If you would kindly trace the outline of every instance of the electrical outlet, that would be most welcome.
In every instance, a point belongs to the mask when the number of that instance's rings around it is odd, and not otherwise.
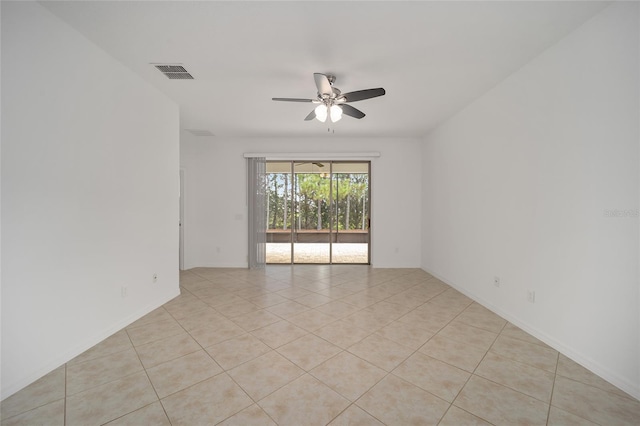
[[[121,289],[121,294],[122,298],[125,298],[127,296],[128,290],[126,286],[122,286]]]
[[[500,287],[500,277],[496,276],[494,278],[494,286],[496,287]]]
[[[527,301],[531,303],[535,303],[535,291],[531,290],[527,290]]]
[[[158,279],[158,277],[157,273],[154,273],[153,276],[153,283],[156,283]]]

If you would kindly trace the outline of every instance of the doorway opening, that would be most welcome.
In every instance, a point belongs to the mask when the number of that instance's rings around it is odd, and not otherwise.
[[[266,254],[266,264],[370,264],[370,161],[267,161],[266,166],[266,213],[267,217]]]

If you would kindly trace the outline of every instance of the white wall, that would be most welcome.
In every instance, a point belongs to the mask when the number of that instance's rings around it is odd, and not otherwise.
[[[640,397],[640,366],[638,209],[639,205],[639,46],[638,5],[634,3],[615,3],[428,135],[423,145],[422,267],[470,295],[636,397]],[[606,211],[623,210],[626,217],[607,217]],[[527,290],[535,290],[535,304],[527,302]],[[502,278],[499,289],[493,285],[494,275]]]
[[[314,139],[229,139],[214,137],[196,137],[186,132],[181,135],[181,165],[185,170],[185,268],[204,266],[247,267],[247,245],[246,160],[241,156],[246,152],[295,153],[381,152],[381,157],[372,159],[372,264],[376,267],[420,267],[420,226],[421,166],[420,161],[421,141],[416,139],[338,139],[330,137]]]
[[[178,219],[179,111],[176,105],[35,2],[2,2],[2,383],[2,398],[6,397],[161,304],[178,294]],[[128,286],[128,296],[121,297],[121,286]],[[152,274],[158,273],[158,283],[152,283]]]

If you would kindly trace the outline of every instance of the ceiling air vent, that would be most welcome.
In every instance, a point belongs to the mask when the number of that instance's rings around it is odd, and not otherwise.
[[[193,79],[193,77],[183,66],[179,65],[155,65],[155,67],[163,73],[167,78],[172,79]]]

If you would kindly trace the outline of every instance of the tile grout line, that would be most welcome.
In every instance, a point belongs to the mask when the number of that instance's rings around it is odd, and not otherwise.
[[[227,419],[236,415],[244,410],[254,404],[260,408],[268,416],[273,420],[269,414],[265,411],[251,395],[249,395],[247,391],[227,372],[235,368],[254,360],[266,354],[264,354],[250,360],[248,360],[228,370],[221,366],[205,348],[183,327],[183,328],[189,335],[189,336],[193,338],[196,342],[205,352],[222,370],[223,371],[219,374],[224,374],[249,398],[253,403],[247,407],[242,408],[241,410],[237,412],[232,414],[226,418],[222,420],[221,421],[221,422],[226,420]],[[172,395],[177,394],[175,393],[181,392],[205,381],[210,379],[211,378],[212,377],[206,379],[205,379],[173,393]],[[270,393],[270,394],[262,398],[263,399],[270,395],[271,393],[275,392],[290,383],[289,381],[288,383]],[[226,339],[217,343],[216,344],[231,340],[240,336],[236,336],[228,339]],[[272,348],[267,345],[270,349],[270,351],[278,353],[275,348]],[[251,335],[251,333],[244,330],[246,335],[247,334]],[[303,375],[299,375],[301,376],[297,376],[294,380],[295,380]],[[229,320],[229,318],[225,316],[225,318]],[[212,307],[211,308],[215,310],[215,309],[216,308]],[[218,375],[214,375],[213,377],[217,376]],[[306,374],[306,370],[301,370],[305,371]],[[197,299],[201,300],[200,298]],[[180,326],[182,327],[181,323]],[[169,394],[167,397],[170,396]],[[164,405],[163,408],[164,410]],[[166,410],[165,413],[166,415]]]
[[[416,309],[428,302],[430,300],[436,297],[446,291],[447,289],[442,290],[442,291],[428,299],[423,303],[415,307],[406,313],[395,319],[394,319],[380,327],[374,330],[366,336],[359,340],[360,341],[361,341],[373,335],[383,328],[396,321],[405,316]],[[377,300],[374,304],[368,306],[360,309],[352,314],[353,315],[366,310],[372,306],[373,306],[388,299],[393,297],[397,294],[399,294],[412,288],[418,287],[421,283],[415,283],[415,284],[399,292],[392,295],[390,295],[382,299]],[[395,368],[392,370],[387,372],[386,373],[381,379],[377,381],[364,392],[360,396],[356,401],[370,390],[379,383],[390,374],[392,374],[392,373]],[[323,363],[329,361],[329,360],[334,358],[340,354],[344,352],[347,352],[353,356],[354,356],[360,359],[365,362],[370,363],[357,355],[352,353],[348,351],[348,347],[347,349],[343,349],[342,351],[330,358],[324,361],[323,362]],[[307,371],[303,369],[305,372],[318,380],[320,380],[320,382],[324,383],[325,386],[329,386],[321,380],[316,377],[309,371]],[[424,344],[418,348],[411,353],[405,360],[417,353],[418,351]],[[316,329],[315,331],[309,331],[307,335],[311,334],[322,339],[322,337],[315,334]],[[368,290],[366,289],[365,289],[358,292],[350,294],[349,296],[363,292]],[[350,404],[345,410],[352,405],[355,405],[355,401],[354,401],[350,403]],[[384,285],[384,282],[372,287],[370,288],[374,288],[380,285]],[[338,301],[348,296],[344,296],[344,297],[336,299],[333,300]],[[341,318],[339,318],[332,322],[332,323],[341,320]],[[392,340],[393,343],[400,344],[401,346],[405,346],[397,342],[396,342]],[[282,319],[292,324],[286,318]],[[276,348],[272,349],[279,353]],[[355,342],[355,343],[350,346],[352,346],[358,343],[359,342]],[[435,395],[434,396],[436,397],[440,399],[442,399],[441,398]],[[392,303],[396,304],[393,302],[386,302],[388,303]],[[399,304],[397,305],[401,306],[405,305]],[[461,311],[462,312],[467,309],[466,308]],[[450,409],[451,404],[450,402],[449,407]],[[391,280],[390,280],[386,282],[391,282]],[[294,300],[295,302],[295,299],[291,299],[289,300]],[[471,305],[471,303],[467,306],[467,307]],[[367,414],[371,415],[371,412]],[[348,315],[347,317],[351,316],[352,315]],[[427,391],[427,392],[431,394],[432,393]],[[373,416],[371,416],[375,418],[377,417]],[[453,318],[455,319],[457,316]],[[452,318],[452,320],[450,322],[454,320]],[[332,344],[334,343],[328,342]],[[325,327],[323,326],[324,327],[319,327],[321,328]],[[291,360],[288,361],[292,362]],[[385,371],[384,369],[381,370]],[[425,391],[427,390],[422,389]],[[300,296],[303,297],[305,296]],[[316,308],[311,308],[314,309]],[[296,340],[295,338],[294,341]],[[283,346],[285,345],[280,345]],[[400,379],[403,380],[405,379]],[[340,415],[339,413],[338,416]]]
[[[64,414],[63,420],[63,424],[66,426],[67,422],[67,373],[68,363],[65,363],[65,371],[64,392],[64,410],[63,414]]]
[[[169,395],[165,396],[165,398],[169,397],[170,396],[186,390],[203,382],[221,374],[226,374],[227,377],[231,380],[246,394],[249,399],[254,400],[247,393],[244,388],[243,388],[228,374],[228,370],[227,370],[215,360],[211,354],[202,345],[194,336],[179,323],[179,320],[175,320],[183,329],[196,343],[207,355],[210,359],[211,358],[214,363],[219,366],[222,371],[219,373],[207,378],[190,385],[183,389],[177,391]],[[190,354],[186,354],[180,357],[167,361],[168,362],[173,361],[176,359],[178,359],[191,354],[190,352]],[[229,338],[217,343],[221,343],[235,338],[240,336]],[[214,307],[210,307],[210,308],[219,313]],[[202,300],[199,297],[194,295],[198,300]],[[165,413],[167,416],[169,419],[168,414],[165,409]],[[248,407],[246,407],[241,410],[239,411],[241,411]],[[206,280],[206,281],[211,282],[210,280]],[[191,353],[194,353],[198,351],[195,351]],[[162,400],[160,400],[161,404],[162,404]],[[238,413],[234,413],[233,415],[237,414]],[[169,313],[172,317],[171,313]],[[164,406],[163,404],[163,408],[164,410]],[[254,403],[256,403],[255,400]]]
[[[556,367],[554,371],[554,378],[553,380],[551,393],[549,401],[549,405],[547,413],[547,418],[546,425],[548,426],[550,415],[552,404],[553,398],[553,394],[555,389],[555,385],[558,374],[557,373],[559,364],[560,354],[558,351],[556,363]]]
[[[307,370],[299,366],[285,356],[280,353],[277,349],[288,344],[292,342],[289,342],[282,345],[281,345],[277,348],[271,348],[271,350],[276,352],[277,353],[281,356],[282,356],[294,365],[295,365],[299,368],[304,372],[302,375],[298,376],[291,381],[280,387],[269,394],[265,396],[260,400],[262,400],[266,398],[270,395],[274,393],[298,379],[306,374],[307,374],[314,378],[322,383],[334,392],[335,392],[343,397],[348,401],[349,401],[349,399],[334,390],[321,380],[316,377]],[[309,335],[312,335],[326,341],[326,340],[321,337],[322,336],[317,336],[314,332],[318,330],[312,331],[308,331],[310,330],[303,329],[303,330],[308,333],[303,336],[302,336],[297,339],[292,340],[295,341]],[[332,343],[327,341],[329,343],[341,349],[341,351],[337,354],[330,358],[324,361],[323,362],[323,363],[328,361],[329,360],[334,358],[340,354],[347,351]],[[285,318],[280,317],[283,318],[281,319],[292,325],[296,326],[296,325],[292,323]],[[354,404],[354,402],[350,402],[350,403],[345,409],[345,410],[349,408],[350,406]],[[259,401],[255,401],[256,405],[262,408],[259,403]],[[274,419],[267,413],[266,413],[263,408],[263,412],[265,412],[273,421]],[[340,319],[336,319],[330,323],[336,322]],[[372,385],[371,388],[376,385],[379,381]],[[290,299],[288,300],[295,301],[295,299],[294,299]],[[314,311],[314,308],[309,309]],[[336,417],[340,415],[342,412],[336,416]],[[375,333],[375,331],[370,334],[370,335],[374,333]],[[357,312],[359,312],[363,309],[361,309]],[[328,323],[324,326],[329,325]],[[333,299],[336,300],[340,300],[338,299]],[[304,297],[306,296],[302,296],[300,297]],[[280,316],[278,315],[276,314],[276,316]],[[250,397],[252,400],[254,399]],[[319,327],[321,328],[325,327],[323,326],[324,327]],[[333,419],[330,420],[333,421]],[[309,311],[304,311],[307,312]],[[319,312],[321,311],[316,311]],[[365,338],[361,339],[362,340]]]
[[[609,392],[592,385],[558,374],[556,374],[556,379],[558,376],[562,378],[570,381],[599,391],[604,392],[612,396],[622,398],[629,400],[629,398],[626,398],[613,392]],[[550,404],[554,407],[557,408],[591,423],[596,424],[600,426],[608,426],[607,424],[603,425],[594,420],[587,419],[580,414],[582,413],[577,413],[569,410],[565,408],[563,408]],[[555,388],[555,378],[554,380],[554,390]]]
[[[152,381],[148,373],[146,368],[143,363],[137,350],[130,337],[127,332],[127,335],[135,352],[146,376],[148,381],[156,396],[157,400],[156,402],[159,402],[168,421],[171,425],[171,421],[164,407]],[[148,406],[153,404],[153,402],[128,413],[124,414],[122,417],[137,411]],[[116,419],[111,419],[110,422]]]
[[[406,358],[399,364],[390,371],[379,381],[376,384],[381,381],[389,375],[392,374],[399,379],[409,384],[413,385],[437,398],[438,398],[444,401],[449,405],[447,409],[439,420],[438,423],[446,416],[446,414],[450,409],[459,394],[466,385],[470,379],[475,373],[471,372],[464,385],[460,389],[460,390],[456,395],[451,402],[447,401],[439,396],[421,387],[409,382],[402,378],[392,373],[408,359],[417,353],[419,353],[420,349],[426,345],[431,339],[439,334],[444,328],[450,324],[463,313],[466,309],[474,303],[471,302],[460,312],[445,324],[424,343],[419,347],[415,350]],[[420,305],[419,305],[404,315],[393,321],[391,323],[400,319],[424,305],[434,298],[448,290],[446,289],[432,297]],[[428,357],[444,363],[460,370],[468,373],[468,372],[458,367],[444,361],[429,356],[425,354]],[[500,333],[498,333],[494,339],[493,345],[497,339]],[[488,352],[490,348],[485,352],[484,358]],[[388,324],[379,329],[386,327]],[[377,330],[372,333],[373,334],[377,332]],[[401,344],[399,343],[394,341],[394,343]],[[481,360],[478,365],[483,361]],[[503,329],[506,324],[503,325]],[[369,390],[371,390],[372,386]]]
[[[549,406],[547,414],[547,424],[548,422],[548,418],[551,406],[551,401],[552,395],[551,396],[548,403],[544,401],[537,398],[531,396],[523,392],[506,385],[497,382],[493,380],[480,375],[476,375],[475,372],[491,349],[506,327],[508,321],[503,327],[503,328],[494,341],[483,357],[483,359],[479,362],[472,375],[481,378],[499,386],[504,387],[512,391],[520,394],[524,396],[546,404]],[[529,367],[536,368],[542,371],[547,372],[547,370],[542,369],[533,366],[529,364],[507,358],[506,359]],[[530,343],[523,340],[513,338],[525,343]],[[560,353],[556,350],[558,358],[559,358]],[[558,365],[556,361],[556,366],[555,370],[557,371]],[[554,376],[554,380],[553,384],[555,385],[555,373]],[[481,417],[476,414],[470,413],[478,417]],[[553,395],[553,385],[552,387],[552,393]],[[489,421],[484,419],[482,420]]]
[[[462,391],[467,385],[473,376],[484,378],[482,379],[488,380],[481,376],[477,376],[475,373],[478,368],[482,363],[499,337],[509,321],[506,321],[501,330],[497,334],[493,341],[481,359],[471,373],[469,377],[465,383],[460,389],[460,390],[452,402],[452,406]],[[493,425],[493,423],[477,414],[468,411],[457,406],[455,407],[465,411]],[[497,383],[495,383],[501,386],[505,386]],[[492,383],[496,382],[491,381]]]
[[[257,401],[254,400],[247,392],[228,372],[229,371],[220,365],[206,349],[202,345],[199,341],[192,336],[190,332],[183,327],[178,320],[176,320],[183,329],[217,365],[221,368],[222,372],[211,377],[214,377],[221,374],[225,374],[253,403],[247,407],[242,408],[241,410],[237,412],[232,414],[226,418],[221,420],[221,422],[229,418],[234,416],[249,407],[254,404],[258,406]],[[185,388],[166,396],[165,398],[191,388],[207,380],[212,379],[210,377],[190,385]],[[226,319],[229,320],[229,318],[225,316],[218,311],[214,307],[207,304],[209,307],[221,315]],[[231,340],[240,336],[236,336],[221,341],[216,343],[216,344]],[[260,357],[257,357],[252,359],[238,365],[238,366],[250,361],[251,361]],[[193,295],[199,300],[203,300],[196,295]],[[213,283],[213,282],[206,278],[206,281]],[[245,330],[245,334],[251,334]],[[169,417],[165,409],[165,413],[169,419]],[[275,349],[270,348],[272,352]],[[236,368],[237,366],[232,367]],[[169,313],[172,317],[171,313]],[[267,415],[269,414],[265,412]],[[164,410],[164,404],[163,407]]]
[[[447,409],[439,420],[438,422],[439,424],[449,411],[454,404],[459,395],[470,380],[474,375],[475,371],[484,359],[495,342],[499,336],[501,332],[497,333],[497,334],[489,348],[486,351],[482,359],[478,363],[465,382],[460,388],[460,389],[453,398],[449,405]],[[424,347],[431,339],[439,334],[443,329],[449,325],[470,307],[475,302],[472,302],[446,324],[419,348],[416,352],[418,352],[420,348]],[[436,358],[430,357],[451,366],[459,369],[466,372],[468,371],[461,369],[458,367]],[[480,418],[482,417],[475,415],[477,414],[469,413],[475,416]],[[502,328],[503,330],[506,325],[506,322]],[[443,292],[438,294],[442,294]]]
[[[458,317],[456,316],[444,326],[430,338],[426,342],[416,349],[395,367],[392,370],[388,371],[377,366],[376,367],[382,370],[386,373],[381,379],[377,381],[358,397],[352,404],[363,410],[373,417],[379,421],[384,424],[381,420],[376,417],[371,413],[356,404],[357,401],[374,387],[381,382],[390,375],[393,374],[393,376],[405,382],[422,390],[439,399],[440,399],[449,404],[449,406],[442,416],[439,420],[440,422],[450,408],[453,403],[453,401],[450,403],[442,398],[438,396],[427,390],[415,385],[396,375],[392,373],[408,359],[415,354],[432,338],[439,333],[440,330],[450,323],[454,319]],[[423,303],[410,310],[410,311],[394,320],[378,328],[371,333],[366,337],[360,340],[361,341],[371,336],[376,333],[383,328],[405,316],[422,306],[432,299],[443,293],[446,289],[436,295],[432,297]],[[363,361],[375,366],[375,365],[355,354],[351,352],[347,349],[343,350]],[[376,304],[389,298],[395,296],[393,295],[386,298],[376,302]],[[392,340],[391,341],[402,346],[406,347],[406,346]],[[412,288],[420,284],[416,284],[410,288]],[[350,347],[358,343],[357,342],[350,346]],[[393,303],[392,301],[387,303]]]

